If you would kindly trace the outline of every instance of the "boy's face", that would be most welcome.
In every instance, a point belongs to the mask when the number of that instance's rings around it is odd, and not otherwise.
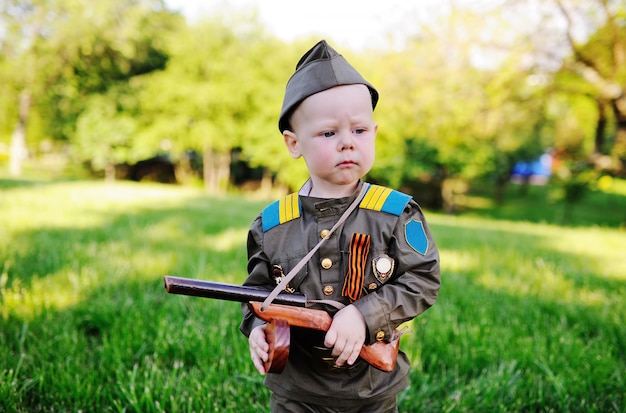
[[[375,155],[375,139],[378,126],[373,120],[373,113],[370,93],[366,86],[358,84],[339,86],[317,93],[307,98],[300,104],[291,117],[291,124],[293,131],[284,131],[284,140],[291,155],[295,158],[304,157],[313,185],[313,195],[320,197],[332,197],[347,196],[354,191],[356,182],[366,174],[373,166]]]

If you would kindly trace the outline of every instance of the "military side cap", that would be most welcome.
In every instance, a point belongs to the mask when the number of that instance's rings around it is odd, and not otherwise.
[[[287,83],[285,94],[279,120],[279,129],[281,133],[285,130],[290,128],[289,119],[294,109],[306,98],[316,93],[341,85],[362,84],[368,87],[372,101],[372,107],[375,108],[378,100],[378,93],[375,88],[360,75],[353,66],[348,63],[346,59],[331,47],[325,40],[322,40],[305,53],[296,66],[296,70]]]

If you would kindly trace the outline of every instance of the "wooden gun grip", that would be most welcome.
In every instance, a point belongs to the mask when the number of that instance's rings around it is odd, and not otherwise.
[[[283,319],[273,319],[272,321],[266,324],[265,332],[267,341],[269,345],[268,355],[268,359],[264,364],[265,371],[278,374],[282,372],[287,362],[289,354],[290,338],[290,327],[288,322]]]
[[[399,349],[399,337],[388,343],[380,341],[381,342],[376,342],[370,345],[363,345],[360,352],[359,356],[374,367],[386,372],[389,372],[393,371],[395,367]]]

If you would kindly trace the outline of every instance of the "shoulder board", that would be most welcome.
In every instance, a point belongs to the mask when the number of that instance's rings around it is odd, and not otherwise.
[[[412,197],[408,195],[392,189],[376,185],[372,185],[371,184],[360,205],[361,208],[384,212],[398,216],[400,216],[411,199]]]
[[[301,215],[301,207],[297,193],[292,193],[269,205],[262,211],[262,230],[265,232],[281,224],[299,218]]]

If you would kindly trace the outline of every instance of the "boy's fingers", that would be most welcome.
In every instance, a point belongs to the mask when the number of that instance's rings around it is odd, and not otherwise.
[[[347,362],[349,365],[353,365],[355,363],[359,356],[362,345],[357,344],[353,349],[352,353],[348,359]]]
[[[354,344],[350,343],[346,343],[342,351],[339,355],[336,361],[336,365],[341,366],[345,364],[348,360],[348,364],[352,365],[357,358],[353,356],[355,351],[358,346]],[[358,355],[358,351],[356,354]],[[352,362],[349,361],[352,360]]]
[[[349,346],[349,351],[347,347],[342,354],[343,357],[340,356],[342,365],[345,361],[349,365],[353,365],[359,357],[361,348],[362,348],[362,344],[357,342],[353,343],[355,344]],[[339,363],[339,358],[338,361]]]
[[[265,374],[264,362],[268,360],[268,356],[267,352],[259,350],[258,346],[251,342],[250,347],[251,358],[255,367],[260,374],[263,375]]]
[[[265,374],[265,371],[263,362],[259,359],[257,358],[253,358],[253,362],[255,367],[260,374],[263,375]]]
[[[325,336],[325,338],[324,343],[325,347],[330,348],[334,347],[336,343],[337,339],[337,334],[335,330],[331,328],[331,330],[330,328]]]
[[[258,349],[259,348],[261,351],[266,352],[269,350],[269,345],[266,340],[261,340],[263,341],[257,342]]]
[[[261,348],[251,346],[251,355],[253,358],[257,358],[264,362],[267,361],[268,357],[269,356],[267,352],[260,349]]]
[[[264,326],[253,329],[251,333],[249,339],[249,348],[252,360],[255,367],[260,374],[263,375],[266,373],[264,363],[268,360],[269,356],[268,352],[269,350],[269,345],[266,340],[265,331]]]

